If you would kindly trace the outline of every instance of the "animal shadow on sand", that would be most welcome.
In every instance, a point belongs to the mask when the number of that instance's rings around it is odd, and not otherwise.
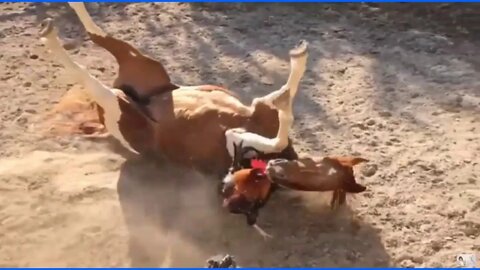
[[[219,254],[232,254],[240,265],[251,267],[291,267],[295,266],[314,267],[383,267],[390,266],[390,259],[375,229],[369,225],[359,220],[348,207],[334,213],[324,206],[314,207],[306,207],[298,193],[287,191],[277,192],[260,214],[259,225],[275,237],[266,241],[252,228],[248,227],[243,216],[228,214],[226,210],[221,209],[221,200],[216,193],[217,181],[212,177],[208,177],[194,171],[169,164],[138,159],[127,161],[122,165],[118,185],[119,199],[129,234],[129,253],[132,267],[157,267],[161,265],[175,267],[202,267],[208,257]]]

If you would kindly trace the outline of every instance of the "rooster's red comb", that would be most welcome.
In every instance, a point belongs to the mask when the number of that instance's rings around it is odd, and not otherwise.
[[[256,168],[260,169],[265,170],[267,166],[267,163],[265,161],[258,159],[253,159],[252,158],[251,163],[252,168]]]

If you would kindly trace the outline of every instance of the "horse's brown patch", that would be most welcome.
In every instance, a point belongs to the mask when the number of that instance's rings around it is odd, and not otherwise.
[[[142,98],[164,93],[179,87],[172,84],[169,76],[162,64],[158,61],[145,55],[127,42],[121,40],[108,35],[104,37],[91,33],[88,34],[94,43],[110,52],[115,58],[119,66],[117,76],[112,87],[119,88],[128,86],[133,89],[138,97]]]
[[[124,138],[134,150],[140,153],[147,153],[153,150],[155,145],[155,128],[152,121],[148,117],[139,107],[136,103],[132,102],[128,97],[120,92],[118,92],[117,97],[121,113],[122,113],[118,122],[120,132]]]

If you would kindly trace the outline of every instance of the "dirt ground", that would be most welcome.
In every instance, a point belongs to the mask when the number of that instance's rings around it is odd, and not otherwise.
[[[310,41],[309,65],[295,102],[295,143],[297,151],[314,155],[360,154],[371,162],[357,170],[359,181],[367,185],[368,191],[349,199],[349,207],[333,214],[325,207],[326,194],[278,193],[261,213],[259,224],[276,237],[266,242],[248,226],[243,218],[226,214],[219,206],[213,178],[166,165],[162,166],[139,161],[127,161],[108,149],[107,145],[77,137],[55,137],[38,132],[43,115],[51,109],[72,85],[64,75],[63,68],[46,54],[37,37],[39,22],[47,16],[54,18],[62,36],[70,44],[69,53],[101,80],[111,84],[116,70],[115,58],[89,41],[74,12],[64,3],[1,3],[0,10],[0,99],[0,266],[60,267],[159,266],[167,253],[166,242],[172,243],[170,266],[202,266],[206,258],[216,254],[231,253],[242,266],[263,267],[383,267],[388,266],[451,267],[456,265],[455,256],[460,253],[480,253],[480,92],[479,21],[478,4],[462,5],[391,4],[387,5],[337,4],[203,4],[158,3],[86,4],[94,20],[107,32],[131,42],[149,54],[163,61],[175,82],[185,85],[209,83],[226,86],[240,94],[245,102],[276,89],[286,81],[288,74],[288,51],[300,38]]]

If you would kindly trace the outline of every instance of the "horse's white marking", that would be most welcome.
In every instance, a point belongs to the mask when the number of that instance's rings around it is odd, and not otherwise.
[[[107,87],[94,77],[82,66],[72,60],[60,43],[57,30],[54,27],[46,36],[41,38],[41,40],[52,52],[56,56],[56,60],[62,63],[67,70],[74,75],[76,82],[82,84],[91,96],[94,101],[104,110],[105,126],[109,133],[121,143],[126,148],[134,153],[138,154],[125,139],[119,129],[119,121],[122,113],[119,106],[118,98],[115,92],[120,90]]]
[[[292,111],[293,100],[297,92],[300,81],[303,76],[306,69],[306,64],[308,53],[305,51],[303,55],[297,57],[298,52],[294,50],[306,50],[306,43],[303,43],[301,48],[297,48],[290,51],[290,73],[287,82],[280,89],[269,94],[263,97],[254,99],[250,107],[253,111],[257,103],[262,102],[268,106],[278,111],[279,129],[275,138],[267,138],[258,134],[247,132],[243,129],[239,128],[230,129],[225,132],[227,150],[232,158],[234,154],[232,143],[238,144],[242,140],[244,147],[252,147],[258,151],[265,153],[276,153],[280,152],[288,146],[288,134],[292,126],[294,117]],[[288,103],[275,106],[274,102],[282,95],[286,93],[288,90],[289,98]]]
[[[244,146],[254,147],[253,148],[260,152],[266,153],[279,152],[285,148],[288,144],[288,141],[284,142],[279,139],[281,138],[274,138],[270,139],[254,133],[248,132],[241,128],[233,128],[235,129],[230,129],[225,132],[227,149],[232,159],[234,154],[233,142],[237,145],[242,141],[244,141]]]
[[[87,11],[83,2],[67,2],[70,6],[76,13],[87,32],[95,34],[104,37],[106,36],[106,34],[101,28],[96,25]]]

